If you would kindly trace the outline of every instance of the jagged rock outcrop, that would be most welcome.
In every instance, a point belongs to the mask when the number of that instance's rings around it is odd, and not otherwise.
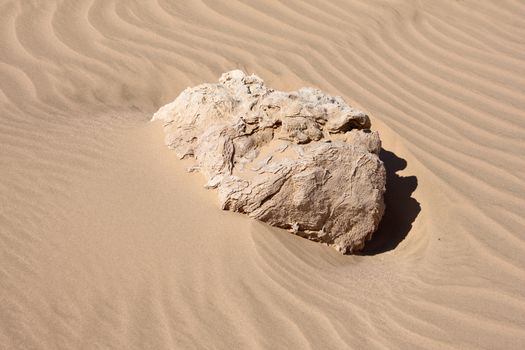
[[[370,120],[366,114],[352,108],[339,97],[332,97],[314,88],[305,88],[292,92],[277,91],[266,87],[259,77],[236,70],[223,74],[218,83],[201,85],[184,90],[173,102],[164,106],[155,113],[152,120],[163,120],[167,144],[182,158],[190,156],[195,158],[195,163],[191,170],[199,170],[207,180],[207,187],[218,189],[219,201],[222,208],[247,214],[272,225],[288,229],[298,235],[333,246],[342,253],[357,252],[377,228],[384,211],[385,169],[378,155],[381,145],[378,133],[370,131]]]

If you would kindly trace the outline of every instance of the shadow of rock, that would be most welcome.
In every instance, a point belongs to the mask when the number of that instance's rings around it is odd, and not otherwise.
[[[418,185],[416,176],[403,177],[398,175],[397,172],[406,168],[407,162],[393,153],[382,148],[380,152],[380,159],[384,162],[387,175],[385,198],[386,209],[380,225],[370,241],[366,242],[365,246],[361,253],[363,255],[373,255],[383,253],[396,248],[401,241],[405,238],[411,229],[414,221],[421,210],[419,202],[411,197]]]

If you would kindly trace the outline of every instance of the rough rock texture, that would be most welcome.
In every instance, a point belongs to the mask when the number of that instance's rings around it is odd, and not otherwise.
[[[359,250],[376,229],[384,212],[385,169],[378,156],[381,145],[378,133],[369,131],[370,121],[367,115],[350,107],[339,97],[333,97],[311,87],[292,92],[276,91],[267,87],[259,77],[236,70],[223,74],[217,84],[204,84],[185,90],[172,102],[154,114],[153,119],[165,121],[166,143],[182,158],[189,156],[195,157],[195,166],[190,170],[198,170],[208,179],[207,187],[218,189],[221,208],[244,213],[275,226],[286,228],[301,236],[333,246],[342,253],[351,253]]]

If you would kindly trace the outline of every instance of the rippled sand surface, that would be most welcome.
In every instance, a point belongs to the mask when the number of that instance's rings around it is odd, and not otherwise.
[[[62,1],[3,0],[0,9],[0,349],[378,349],[525,349],[525,2],[517,0],[495,1],[318,1],[132,1],[124,0]],[[161,126],[147,122],[155,110],[174,99],[184,87],[216,80],[222,72],[237,68],[256,73],[274,88],[292,90],[309,85],[343,97],[352,105],[368,112],[384,141],[383,159],[388,169],[387,214],[380,229],[361,256],[341,256],[335,251],[233,213],[218,210],[215,192],[204,190],[201,176],[184,172],[188,165],[164,147]]]

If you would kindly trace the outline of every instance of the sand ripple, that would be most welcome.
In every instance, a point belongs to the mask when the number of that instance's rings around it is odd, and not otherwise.
[[[55,348],[275,348],[298,349],[525,348],[525,305],[525,157],[525,4],[521,1],[297,1],[147,1],[111,0],[75,1],[6,1],[0,2],[0,347],[6,349]],[[404,205],[393,209],[383,232],[362,256],[341,257],[334,251],[215,207],[215,195],[202,189],[202,178],[184,173],[184,167],[161,143],[160,127],[146,124],[154,110],[173,99],[186,86],[214,80],[223,72],[236,68],[255,72],[279,90],[311,85],[346,98],[353,105],[369,112],[384,141],[384,159],[390,170],[390,200]]]

